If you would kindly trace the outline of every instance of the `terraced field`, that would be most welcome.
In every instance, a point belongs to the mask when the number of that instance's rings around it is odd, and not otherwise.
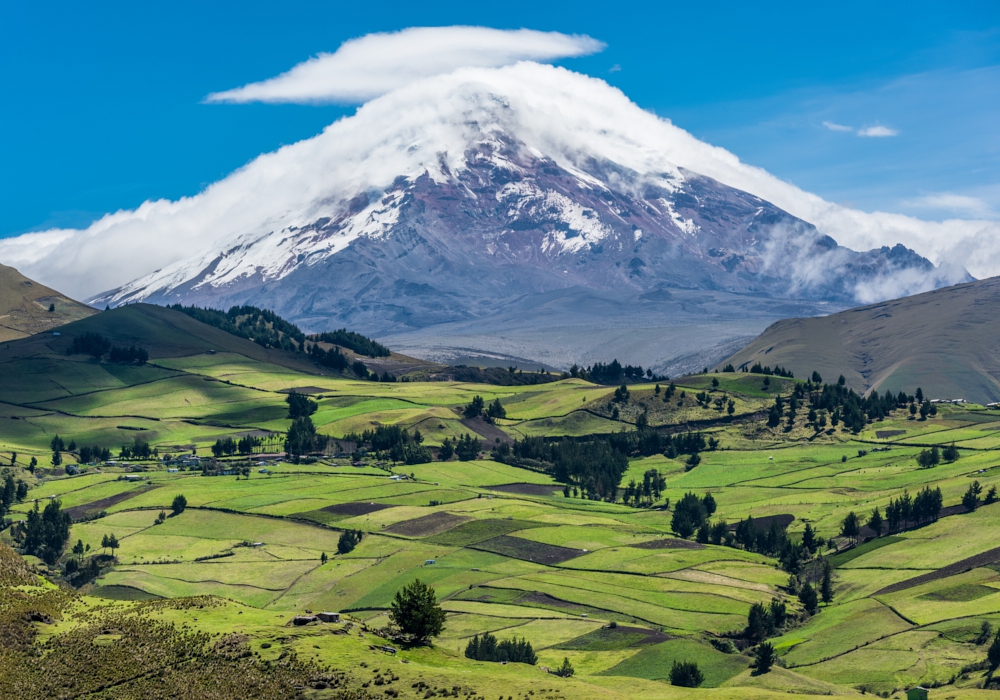
[[[958,505],[974,479],[986,490],[1000,483],[1000,413],[973,406],[942,406],[935,417],[917,421],[902,409],[858,432],[806,425],[805,411],[791,426],[769,429],[753,417],[795,382],[735,373],[681,378],[668,402],[651,385],[634,386],[614,421],[607,409],[613,389],[574,379],[524,387],[408,382],[366,382],[327,376],[237,345],[164,353],[145,368],[119,368],[56,355],[58,347],[12,361],[26,373],[0,387],[0,462],[18,453],[10,473],[31,483],[29,497],[11,509],[15,521],[54,498],[74,517],[69,542],[102,554],[104,536],[114,534],[119,544],[96,580],[84,587],[86,605],[136,606],[194,596],[218,596],[222,603],[193,612],[163,607],[154,616],[208,631],[241,632],[261,658],[276,658],[283,650],[359,672],[359,683],[391,663],[400,697],[425,697],[424,682],[442,688],[566,697],[655,697],[756,698],[899,693],[917,683],[939,685],[934,697],[978,697],[986,646],[976,641],[984,622],[1000,627],[999,503],[969,511]],[[697,430],[719,442],[692,466],[685,455],[630,456],[621,487],[653,470],[665,479],[664,490],[648,507],[575,494],[539,465],[511,466],[488,458],[404,465],[379,456],[329,457],[298,465],[272,456],[243,475],[202,476],[200,471],[170,471],[153,461],[130,481],[118,465],[91,466],[76,477],[50,466],[49,442],[56,433],[79,444],[128,445],[139,435],[163,453],[179,449],[205,456],[218,438],[288,430],[286,390],[306,386],[319,406],[312,419],[320,432],[342,439],[347,433],[390,424],[420,430],[430,448],[466,433],[460,410],[478,394],[488,403],[499,397],[508,415],[495,426],[512,438],[602,435],[635,430],[639,415],[666,434]],[[688,493],[711,494],[717,508],[712,521],[779,523],[798,541],[807,524],[831,544],[820,550],[832,567],[832,601],[808,616],[794,591],[805,579],[818,583],[820,560],[808,561],[793,582],[779,560],[741,548],[679,538],[672,525],[676,505]],[[417,578],[433,586],[448,618],[433,646],[401,650],[391,661],[377,648],[395,592]],[[925,486],[942,489],[943,518],[850,548],[839,529],[850,511],[863,516]],[[783,601],[792,620],[772,638],[781,662],[770,674],[754,675],[742,635],[752,605]],[[469,638],[486,632],[529,640],[538,655],[538,666],[473,662],[462,655]],[[306,611],[339,610],[357,621],[350,634],[332,634],[322,625],[289,629],[290,618]],[[669,684],[674,661],[695,661],[705,676],[701,690],[685,690]],[[928,445],[959,447],[960,459],[923,469],[916,458]],[[694,399],[699,392],[734,402],[733,415]],[[350,552],[337,553],[344,530],[361,531],[361,542]],[[577,671],[571,680],[545,673],[567,658]],[[178,494],[186,498],[187,509],[158,522]],[[50,568],[31,557],[38,570],[56,576],[71,554]],[[32,456],[40,463],[33,474],[24,469]],[[14,543],[9,527],[0,538]]]

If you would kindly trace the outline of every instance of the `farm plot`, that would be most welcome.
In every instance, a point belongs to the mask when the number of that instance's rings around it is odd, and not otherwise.
[[[750,663],[746,656],[725,654],[708,645],[693,640],[673,639],[647,648],[604,672],[603,675],[620,676],[627,676],[657,680],[668,679],[670,670],[674,662],[692,661],[698,664],[705,677],[704,687],[716,688],[746,669]]]
[[[514,532],[534,528],[542,527],[546,524],[527,520],[486,518],[486,519],[468,520],[449,530],[431,537],[428,541],[445,546],[468,546]]]
[[[550,565],[560,564],[581,555],[586,551],[551,545],[515,537],[502,535],[469,546],[482,550],[513,558]]]
[[[451,529],[469,520],[470,518],[451,514],[443,511],[439,511],[417,518],[396,523],[386,528],[385,532],[402,536],[418,538],[438,534]]]

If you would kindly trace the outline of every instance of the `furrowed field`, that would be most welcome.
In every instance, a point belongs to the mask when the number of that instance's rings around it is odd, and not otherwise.
[[[913,685],[933,686],[932,698],[985,697],[983,624],[1000,627],[1000,505],[983,503],[991,486],[1000,484],[1000,412],[969,405],[943,405],[924,420],[901,408],[855,432],[807,419],[806,411],[774,428],[764,422],[777,395],[789,396],[797,381],[725,372],[677,379],[668,399],[667,382],[631,385],[628,398],[615,400],[615,389],[574,378],[522,387],[443,382],[373,382],[333,377],[223,348],[158,356],[143,367],[120,367],[37,348],[9,359],[0,390],[0,458],[11,475],[31,486],[26,498],[12,505],[2,541],[20,545],[13,532],[34,506],[57,500],[73,518],[66,553],[50,564],[28,555],[34,570],[58,580],[70,559],[107,554],[96,577],[34,625],[40,640],[70,639],[101,615],[170,623],[179,629],[234,635],[259,660],[297,659],[349,672],[341,684],[382,697],[462,696],[756,698],[875,694],[896,697]],[[313,397],[315,430],[338,439],[383,425],[418,430],[433,451],[469,433],[483,442],[479,459],[406,464],[353,448],[296,464],[267,453],[221,460],[207,477],[200,468],[162,464],[167,452],[209,458],[218,439],[279,434],[289,430],[287,391],[295,387]],[[718,443],[696,454],[630,456],[616,499],[592,500],[537,465],[514,466],[490,459],[490,450],[513,439],[603,436],[648,429],[668,434],[696,431]],[[794,582],[778,557],[676,535],[674,508],[687,493],[711,494],[717,508],[710,522],[785,522],[792,542],[800,542],[806,527],[831,543],[818,549],[832,567],[832,599],[809,616],[793,589],[822,576],[821,559],[807,561]],[[434,644],[383,652],[387,612],[397,591],[417,578],[433,587],[448,618]],[[927,487],[940,488],[943,506],[938,519],[877,537],[863,530],[853,550],[840,525],[852,511],[865,523],[872,510]],[[75,452],[53,467],[51,442],[57,434],[67,443],[117,448],[143,441],[156,448],[162,460],[139,460],[145,470],[130,473],[121,465],[81,465],[82,474],[66,474]],[[780,661],[769,673],[755,674],[751,647],[740,642],[752,605],[784,600],[790,621],[770,635]],[[530,641],[538,664],[474,662],[463,655],[470,638],[485,633]],[[625,486],[652,470],[663,476],[663,490],[646,504],[623,503]],[[501,402],[507,416],[488,423],[462,415],[474,397]],[[673,662],[696,662],[704,677],[699,689],[670,685]],[[343,622],[292,626],[292,619],[309,611],[341,611]],[[959,458],[922,468],[919,453],[955,444]],[[361,541],[348,553],[336,553],[344,531],[361,531]],[[975,510],[959,505],[974,479],[983,487]],[[570,679],[551,674],[566,658],[576,671]],[[338,692],[332,684],[307,691],[321,696]],[[177,495],[187,499],[182,513],[170,514]],[[40,582],[23,595],[52,595]],[[170,600],[212,595],[195,606]],[[131,632],[109,632],[110,645]],[[69,551],[79,541],[84,555]]]

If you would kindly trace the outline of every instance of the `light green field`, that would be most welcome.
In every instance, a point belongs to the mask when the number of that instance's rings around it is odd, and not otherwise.
[[[838,541],[840,522],[851,510],[863,516],[907,491],[940,486],[946,507],[957,504],[973,479],[1000,487],[1000,419],[994,414],[946,406],[928,421],[909,420],[900,411],[855,436],[838,428],[818,433],[800,420],[786,433],[723,420],[718,411],[696,406],[696,391],[734,399],[739,417],[768,407],[779,388],[787,395],[794,382],[738,373],[681,378],[676,398],[665,404],[648,385],[636,385],[617,422],[606,411],[613,389],[573,379],[532,386],[496,386],[449,382],[369,382],[323,376],[269,350],[218,345],[193,352],[167,351],[148,367],[120,367],[41,352],[21,363],[16,379],[0,387],[0,461],[16,449],[20,466],[32,454],[42,463],[34,476],[18,468],[33,490],[12,512],[17,521],[35,504],[57,496],[65,507],[90,506],[108,515],[72,525],[70,537],[99,554],[105,534],[119,538],[116,560],[91,586],[167,598],[214,594],[231,602],[193,614],[168,609],[155,614],[211,632],[242,631],[263,659],[289,651],[364,674],[384,660],[371,634],[332,635],[322,627],[288,628],[289,617],[307,610],[355,611],[377,629],[399,588],[416,579],[431,584],[449,617],[434,647],[403,650],[391,666],[404,680],[400,697],[424,697],[411,687],[416,680],[525,697],[571,697],[758,698],[897,693],[915,683],[945,683],[939,697],[975,697],[978,676],[961,677],[961,668],[984,658],[985,648],[973,643],[982,621],[1000,622],[1000,575],[984,566],[887,595],[878,590],[995,548],[1000,505],[983,506],[834,556],[834,601],[812,617],[805,616],[777,559],[731,547],[641,548],[643,542],[670,538],[673,511],[567,497],[550,474],[484,459],[409,465],[381,463],[370,455],[359,468],[329,457],[312,464],[280,463],[247,479],[167,472],[153,462],[139,483],[120,482],[118,468],[69,477],[47,469],[51,435],[117,448],[138,436],[164,451],[192,445],[204,456],[214,440],[257,430],[284,432],[289,426],[282,389],[318,387],[316,422],[319,432],[337,437],[385,424],[419,430],[430,447],[468,432],[459,410],[476,396],[501,400],[508,414],[496,426],[512,437],[582,436],[635,430],[634,419],[645,409],[653,425],[698,420],[721,447],[702,453],[699,466],[686,471],[684,457],[632,455],[621,486],[653,469],[663,473],[672,506],[688,492],[712,494],[719,508],[713,518],[733,523],[747,517],[792,514],[791,536],[797,539],[808,521],[824,537]],[[751,675],[748,654],[723,654],[709,640],[742,631],[751,605],[784,599],[795,622],[774,639],[783,667],[762,676]],[[471,662],[462,656],[469,637],[486,632],[531,640],[542,666],[554,667],[569,657],[578,672],[573,679],[558,679],[539,668]],[[610,632],[610,622],[671,638],[595,648],[573,640]],[[696,660],[706,676],[705,688],[675,689],[667,679],[673,661]],[[954,443],[962,450],[958,462],[919,469],[915,457],[928,444]],[[187,511],[156,526],[154,519],[180,493],[187,499]],[[350,554],[335,554],[344,528],[366,533]],[[444,519],[432,535],[415,534],[407,527],[426,515]],[[576,550],[558,564],[538,563],[551,546]],[[510,484],[552,486],[536,494],[494,488]],[[336,508],[389,505],[369,513]]]

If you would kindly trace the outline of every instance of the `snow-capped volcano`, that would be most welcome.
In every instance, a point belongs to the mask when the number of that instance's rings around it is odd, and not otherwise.
[[[79,251],[65,267],[122,285],[91,300],[99,305],[137,301],[198,303],[219,307],[246,302],[270,308],[314,331],[344,325],[382,337],[436,327],[436,337],[462,326],[461,336],[482,335],[502,317],[529,318],[566,290],[590,290],[611,301],[586,310],[589,325],[624,318],[620,305],[659,303],[675,319],[692,312],[690,294],[710,292],[719,305],[704,318],[759,318],[758,324],[790,312],[815,313],[823,302],[841,306],[929,289],[967,277],[963,270],[947,273],[901,245],[857,253],[836,243],[835,237],[864,242],[873,225],[740,161],[633,104],[621,92],[600,81],[557,67],[523,63],[498,69],[466,69],[418,82],[373,100],[313,138],[260,157],[197,196],[174,202],[150,202],[135,211],[109,215],[85,232],[34,233],[33,248],[61,247],[63,256],[49,261],[57,273],[67,246]],[[129,282],[106,258],[107,249],[132,251],[158,269]],[[655,365],[672,356],[669,351],[656,358],[636,358]],[[735,337],[721,330],[716,344]],[[538,329],[553,327],[550,320],[539,320]],[[723,303],[718,295],[740,295]]]

